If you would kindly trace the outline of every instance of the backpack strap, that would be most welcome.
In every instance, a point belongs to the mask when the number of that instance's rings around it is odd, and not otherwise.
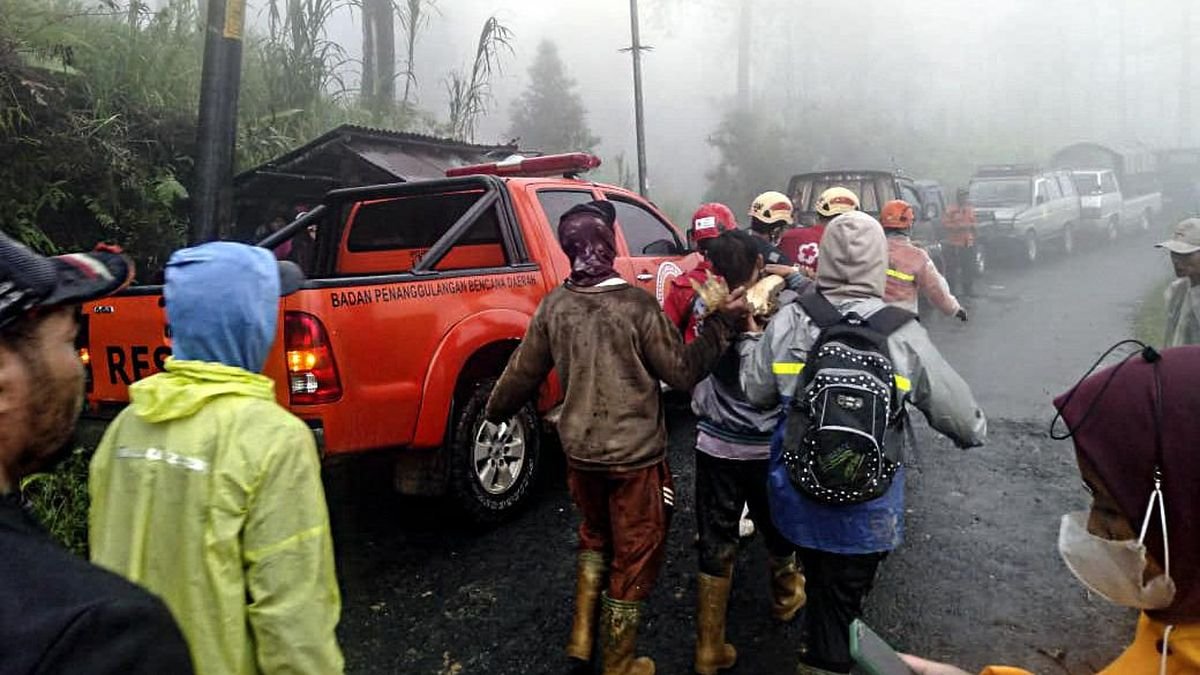
[[[888,306],[871,315],[867,322],[872,329],[884,336],[889,336],[904,325],[917,318],[916,314],[895,306]]]
[[[814,284],[809,290],[801,294],[797,300],[808,315],[821,330],[837,324],[843,320],[843,314],[819,292]]]

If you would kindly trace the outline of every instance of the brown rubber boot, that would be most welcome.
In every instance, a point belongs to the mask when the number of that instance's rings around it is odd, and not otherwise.
[[[771,614],[774,619],[783,622],[791,622],[807,600],[804,588],[805,578],[803,574],[798,568],[794,554],[785,558],[770,557],[769,562],[772,602]]]
[[[606,592],[602,594],[601,630],[602,650],[602,675],[655,675],[655,663],[648,657],[634,657],[638,625],[641,617],[641,603],[611,599]]]
[[[607,566],[602,554],[596,551],[582,551],[578,554],[574,617],[566,653],[568,657],[586,662],[591,659],[594,641],[596,616],[597,616],[599,596],[605,580]]]
[[[725,641],[726,610],[731,587],[731,578],[727,576],[722,577],[699,573],[698,578],[697,603],[697,638],[694,663],[694,671],[700,675],[715,675],[721,670],[732,668],[737,660],[737,653],[734,647]]]

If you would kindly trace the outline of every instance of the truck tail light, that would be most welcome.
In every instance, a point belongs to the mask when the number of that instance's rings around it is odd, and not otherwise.
[[[314,316],[301,312],[290,311],[285,313],[285,346],[291,404],[299,405],[320,404],[338,400],[342,393],[339,374],[327,334],[321,322]]]
[[[570,177],[600,166],[601,162],[600,157],[587,153],[578,152],[527,158],[517,155],[498,163],[481,164],[450,168],[444,173],[448,177],[456,177],[474,175],[492,175],[506,177],[548,177],[561,175]]]
[[[94,388],[93,373],[90,354],[90,343],[89,318],[86,313],[81,312],[79,315],[79,321],[77,334],[75,344],[77,348],[79,357],[85,372],[85,390],[86,394],[91,394]]]

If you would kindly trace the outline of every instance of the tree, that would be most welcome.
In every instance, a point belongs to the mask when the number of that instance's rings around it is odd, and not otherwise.
[[[547,152],[592,151],[600,139],[592,135],[586,121],[586,112],[579,95],[575,90],[576,82],[567,73],[554,43],[544,39],[539,45],[537,55],[528,72],[530,81],[526,91],[512,104],[510,136],[519,140],[520,145]]]
[[[479,118],[487,112],[493,100],[490,87],[491,78],[500,68],[501,55],[505,52],[511,53],[512,31],[493,16],[486,20],[480,34],[470,71],[455,69],[449,72],[444,81],[448,98],[448,122],[446,131],[451,138],[464,141],[472,141]]]

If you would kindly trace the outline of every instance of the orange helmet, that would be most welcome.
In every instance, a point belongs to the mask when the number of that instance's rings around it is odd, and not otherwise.
[[[880,221],[885,229],[907,230],[911,228],[913,224],[915,216],[912,206],[904,200],[891,200],[884,205],[881,214]]]

